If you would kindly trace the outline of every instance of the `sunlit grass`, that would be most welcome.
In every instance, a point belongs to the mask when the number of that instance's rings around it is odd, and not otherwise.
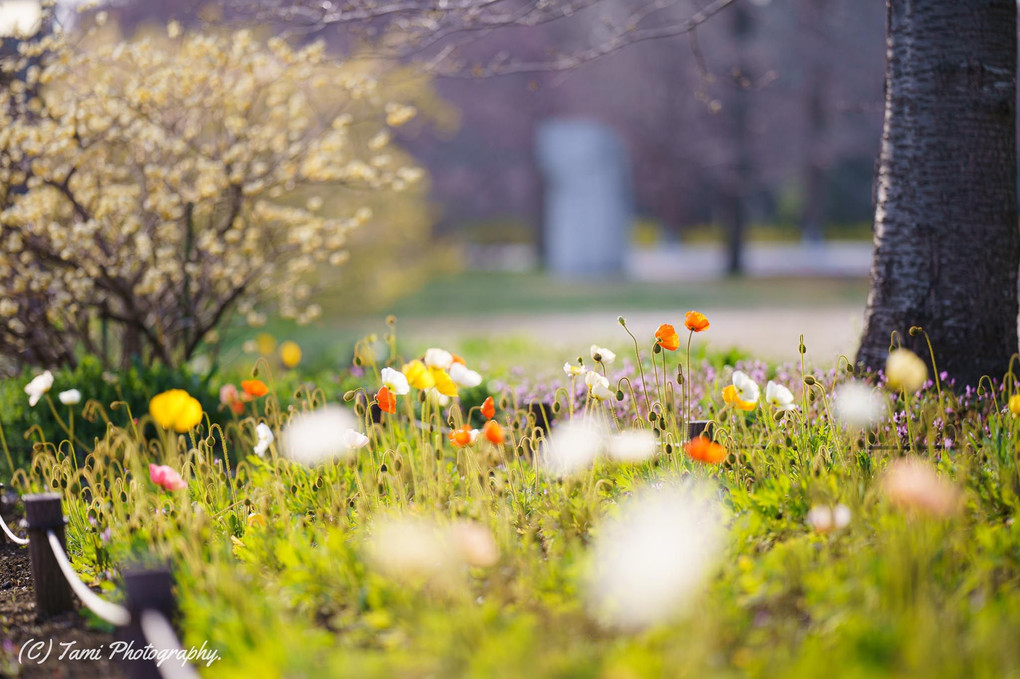
[[[931,385],[909,397],[875,387],[891,412],[869,430],[843,426],[829,417],[838,386],[851,379],[845,370],[801,374],[799,366],[747,369],[757,382],[773,379],[792,389],[798,409],[781,415],[762,398],[748,414],[725,406],[720,395],[732,370],[698,360],[690,372],[695,409],[685,413],[675,375],[684,353],[649,353],[653,338],[641,338],[648,402],[632,388],[640,379],[631,367],[624,381],[612,366],[605,371],[624,400],[592,401],[579,378],[560,374],[545,387],[554,436],[571,413],[585,413],[611,432],[631,428],[654,434],[655,458],[628,464],[601,457],[561,479],[542,462],[547,431],[526,398],[511,386],[495,394],[496,419],[506,430],[506,444],[452,445],[447,432],[465,423],[478,428],[484,389],[466,390],[446,408],[412,394],[399,397],[395,414],[374,422],[365,408],[379,387],[376,368],[413,358],[376,353],[376,363],[356,366],[361,386],[341,395],[324,382],[261,396],[224,427],[200,427],[182,436],[162,430],[145,414],[146,404],[133,404],[136,425],[123,410],[103,410],[114,426],[89,454],[45,444],[13,484],[22,492],[52,487],[64,494],[70,551],[80,572],[95,575],[138,559],[167,559],[176,571],[186,645],[212,644],[223,655],[208,676],[591,676],[1008,676],[1020,666],[1020,479],[1018,423],[998,387],[939,396]],[[708,483],[720,505],[725,534],[723,555],[681,610],[649,627],[622,628],[591,607],[594,548],[612,517],[625,515],[631,497],[682,481]],[[281,437],[295,413],[319,409],[326,402],[348,406],[370,443],[345,457],[306,466],[289,460]],[[404,544],[390,545],[404,567],[389,568],[373,555],[373,535],[412,535],[382,528],[409,517],[438,534],[466,521],[491,537],[499,556],[483,565]],[[891,464],[903,457],[923,459],[955,500],[937,516],[908,494],[882,485]],[[729,456],[719,465],[697,462],[684,454],[685,420],[694,415],[710,418]],[[150,462],[179,469],[188,488],[168,492],[149,481]],[[812,507],[848,509],[849,524],[839,528],[808,519]],[[253,453],[256,421],[265,421],[278,436],[262,459]],[[272,387],[279,383],[264,364],[258,374]],[[581,349],[587,367],[602,372]]]

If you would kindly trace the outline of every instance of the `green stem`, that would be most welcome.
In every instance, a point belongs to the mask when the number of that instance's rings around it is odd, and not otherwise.
[[[3,428],[2,419],[0,419],[0,443],[2,445],[10,471],[11,475],[13,475],[15,470]]]
[[[651,411],[651,407],[647,392],[647,385],[643,369],[640,353],[639,345],[636,337],[629,329],[621,317],[620,321],[621,325],[632,339],[634,344],[637,365],[641,379],[643,394],[646,405],[646,410],[649,414]]]
[[[685,377],[684,420],[682,424],[684,439],[687,435],[687,425],[692,419],[692,415],[691,411],[692,407],[691,374],[691,359],[690,352],[693,335],[693,330],[690,330],[686,350],[686,372]]]

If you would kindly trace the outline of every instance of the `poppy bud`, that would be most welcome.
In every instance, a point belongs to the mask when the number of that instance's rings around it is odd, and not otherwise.
[[[817,382],[817,381],[813,376],[809,375],[804,377],[803,381],[805,385],[810,386],[814,386]]]

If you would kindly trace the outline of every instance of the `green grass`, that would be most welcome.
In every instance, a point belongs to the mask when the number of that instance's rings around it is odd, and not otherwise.
[[[179,437],[157,430],[145,414],[136,427],[123,416],[77,470],[63,448],[40,451],[32,468],[11,483],[20,493],[58,487],[64,494],[69,549],[77,569],[99,584],[104,570],[144,558],[167,559],[175,570],[185,646],[208,644],[223,658],[203,673],[218,677],[628,677],[1016,677],[1020,663],[1020,420],[985,397],[885,397],[895,410],[906,409],[914,440],[903,440],[887,420],[875,427],[870,441],[825,419],[832,379],[819,375],[819,386],[802,402],[798,376],[785,378],[806,411],[780,417],[763,403],[747,414],[726,409],[719,396],[722,380],[705,386],[703,404],[729,454],[723,464],[706,464],[684,456],[677,400],[666,395],[655,419],[632,410],[634,403],[581,403],[612,431],[638,427],[662,443],[654,459],[628,464],[601,458],[564,479],[552,477],[532,462],[541,435],[526,421],[523,405],[497,396],[497,419],[507,427],[508,444],[453,447],[442,429],[459,425],[485,394],[474,392],[449,412],[422,410],[413,391],[381,424],[357,423],[371,441],[349,459],[304,466],[280,456],[289,407],[312,408],[313,391],[294,403],[292,386],[249,405],[244,418],[214,433]],[[590,604],[597,546],[634,497],[682,478],[709,483],[722,511],[722,554],[680,607],[647,628],[621,629]],[[897,458],[916,455],[942,479],[918,493],[895,496],[882,481]],[[455,549],[434,537],[465,520],[490,538],[497,551]],[[811,507],[848,506],[850,525],[830,533],[813,529],[807,518]],[[180,469],[188,488],[167,492],[148,481],[148,463]],[[265,460],[250,454],[256,417],[268,421],[278,438]],[[697,533],[702,517],[677,508],[657,524],[668,537],[671,524]],[[224,441],[244,459],[231,470],[217,461]],[[924,498],[942,492],[961,499],[932,511]],[[386,533],[385,525],[413,517],[411,529]],[[336,375],[323,375],[316,386],[335,394]],[[943,422],[952,427],[953,446],[944,448]],[[563,419],[571,407],[561,393],[557,418]],[[630,576],[657,579],[671,567]]]
[[[534,313],[587,311],[605,309],[665,310],[680,308],[729,308],[811,306],[823,306],[833,304],[862,304],[867,294],[867,281],[863,279],[806,278],[734,279],[698,282],[645,283],[606,278],[575,280],[562,280],[539,273],[466,272],[434,279],[422,288],[391,304],[385,311],[402,317],[447,316],[525,312]],[[329,297],[322,303],[329,317]],[[346,319],[336,319],[339,324]]]

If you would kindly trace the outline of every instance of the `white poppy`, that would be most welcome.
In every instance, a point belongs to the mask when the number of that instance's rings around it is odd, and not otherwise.
[[[260,422],[256,428],[257,443],[254,447],[254,453],[260,457],[263,457],[269,446],[274,442],[275,438],[269,426],[265,422]]]
[[[749,403],[757,403],[760,395],[760,389],[756,383],[744,372],[737,370],[732,374],[732,383],[738,393],[740,400]]]
[[[453,363],[453,357],[451,353],[445,350],[438,348],[430,348],[425,353],[424,358],[424,362],[427,367],[436,367],[447,371]]]
[[[347,429],[343,434],[343,440],[348,450],[351,451],[359,449],[367,445],[370,441],[369,437],[354,429]]]
[[[851,510],[843,504],[839,504],[834,507],[819,505],[812,507],[808,512],[806,516],[806,523],[818,532],[825,533],[835,530],[839,530],[844,528],[849,525],[851,518]]]
[[[327,406],[321,409],[297,414],[288,423],[281,433],[283,453],[289,458],[307,465],[314,465],[331,459],[348,457],[353,449],[347,432],[353,429],[357,422],[354,416],[345,409],[337,406]]]
[[[466,366],[460,363],[453,363],[449,368],[448,373],[450,377],[457,385],[467,388],[472,388],[481,384],[482,378],[480,374],[473,370],[468,369]]]
[[[606,401],[612,399],[614,395],[610,388],[608,379],[600,374],[593,371],[590,371],[585,374],[585,382],[588,387],[590,396],[599,401]]]
[[[563,371],[567,376],[574,377],[582,375],[586,373],[587,369],[583,366],[576,363],[566,362],[563,367]]]
[[[766,389],[766,401],[772,405],[779,411],[795,410],[794,397],[791,391],[787,388],[770,380],[767,384]]]
[[[50,390],[53,384],[54,380],[52,373],[48,370],[33,378],[24,388],[25,393],[29,395],[29,405],[34,407],[42,397],[45,394]]]
[[[372,528],[371,535],[366,544],[369,563],[377,570],[390,578],[415,581],[442,579],[452,572],[457,560],[455,550],[450,547],[446,532],[435,522],[421,518],[404,516],[379,519]]]
[[[657,452],[657,440],[651,431],[647,429],[633,429],[617,433],[610,438],[608,449],[608,454],[610,458],[618,461],[635,463],[651,459]]]
[[[884,417],[886,406],[882,398],[875,390],[863,383],[855,381],[850,381],[838,387],[835,393],[834,404],[835,416],[846,425],[853,428],[866,428],[872,426]]]
[[[445,407],[449,405],[451,401],[450,397],[441,393],[434,387],[430,387],[425,392],[426,398],[428,398],[432,403],[437,404],[441,407]]]
[[[591,356],[594,361],[599,362],[605,365],[608,365],[614,362],[616,357],[615,353],[603,347],[592,344],[590,350]]]
[[[406,395],[411,391],[407,377],[401,372],[389,367],[384,367],[381,372],[381,381],[383,386],[387,387],[390,392],[396,395]]]
[[[603,427],[590,420],[584,419],[577,419],[555,426],[548,437],[543,443],[538,453],[538,466],[546,472],[557,477],[567,477],[589,467],[602,450],[605,437]]]
[[[720,506],[713,488],[706,484],[685,483],[643,488],[621,502],[620,513],[598,528],[593,544],[591,571],[586,583],[585,596],[590,611],[606,625],[632,631],[640,630],[669,620],[688,611],[695,598],[705,590],[705,584],[716,568],[723,550],[725,537]]]
[[[75,405],[80,403],[82,396],[80,391],[76,389],[72,389],[70,390],[63,391],[58,394],[58,398],[61,403],[65,405]]]

